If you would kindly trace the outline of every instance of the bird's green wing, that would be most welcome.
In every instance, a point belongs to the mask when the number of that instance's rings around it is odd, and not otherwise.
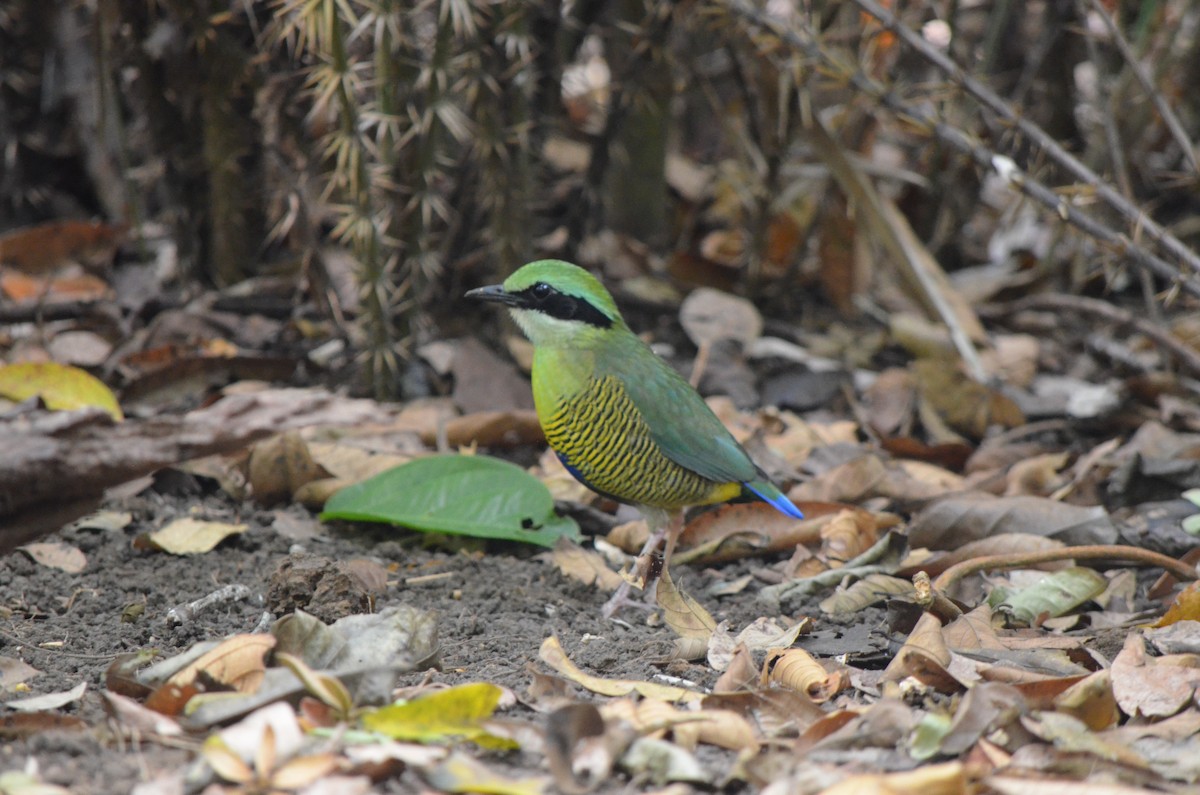
[[[757,467],[696,391],[669,365],[634,337],[627,346],[622,344],[606,364],[625,384],[631,399],[644,418],[654,441],[668,458],[706,478],[719,482],[747,482],[762,476]]]

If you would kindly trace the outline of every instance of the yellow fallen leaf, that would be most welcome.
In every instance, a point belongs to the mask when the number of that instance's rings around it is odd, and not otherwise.
[[[14,401],[21,401],[37,396],[52,410],[73,410],[88,407],[100,408],[110,414],[117,422],[123,420],[123,415],[115,395],[103,382],[81,369],[52,362],[22,363],[0,366],[0,395]]]
[[[445,742],[464,738],[484,747],[505,749],[518,747],[512,741],[492,734],[483,726],[483,722],[492,716],[504,692],[498,687],[488,683],[471,683],[424,695],[407,702],[391,704],[363,715],[363,724],[367,729],[384,734],[393,739],[426,742]]]
[[[507,778],[489,769],[482,763],[464,754],[454,753],[438,766],[425,772],[425,777],[436,790],[452,793],[482,793],[486,795],[541,795],[550,783],[548,777],[533,777],[518,779]]]
[[[186,517],[175,520],[147,537],[150,544],[165,552],[178,555],[196,554],[210,551],[227,537],[245,532],[249,527],[244,524],[231,524],[223,522],[209,522]]]
[[[550,636],[543,642],[538,656],[555,671],[588,690],[602,695],[613,696],[623,696],[635,692],[647,698],[686,703],[698,702],[703,699],[703,694],[682,688],[638,680],[629,680],[607,679],[586,674],[569,659],[555,636]]]

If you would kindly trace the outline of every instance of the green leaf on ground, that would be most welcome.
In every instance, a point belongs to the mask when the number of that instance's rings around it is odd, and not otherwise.
[[[579,540],[579,530],[574,520],[556,515],[553,510],[553,498],[542,483],[519,467],[499,459],[482,456],[440,455],[420,459],[404,464],[340,491],[329,500],[320,518],[382,522],[400,525],[416,530],[522,542],[552,547],[560,536]]]

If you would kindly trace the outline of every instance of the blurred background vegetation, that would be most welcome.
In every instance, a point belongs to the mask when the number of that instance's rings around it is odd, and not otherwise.
[[[1150,311],[1181,293],[1197,294],[1197,141],[1200,137],[1200,11],[1191,0],[1106,0],[871,2],[563,0],[90,0],[6,0],[0,13],[0,232],[51,219],[102,219],[141,234],[157,225],[174,243],[179,280],[218,288],[281,274],[361,351],[365,387],[381,397],[404,391],[404,366],[417,346],[432,339],[465,287],[499,279],[527,260],[551,255],[602,268],[613,283],[649,275],[678,285],[708,284],[746,294],[783,313],[826,304],[841,314],[888,309],[907,295],[919,304],[938,304],[919,271],[993,268],[1002,289],[1140,293]]]

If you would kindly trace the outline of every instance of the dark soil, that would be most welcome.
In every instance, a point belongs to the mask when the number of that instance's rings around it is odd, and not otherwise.
[[[74,794],[128,792],[137,783],[186,765],[190,751],[146,742],[131,748],[108,728],[102,695],[107,667],[117,654],[153,648],[168,657],[202,641],[263,629],[264,603],[272,573],[293,553],[303,551],[338,561],[367,557],[393,569],[386,594],[376,601],[376,610],[399,602],[436,612],[441,643],[442,670],[404,675],[399,684],[412,686],[427,677],[443,682],[487,681],[522,693],[531,681],[526,665],[537,662],[541,642],[555,633],[571,658],[587,672],[607,677],[653,679],[667,674],[710,686],[718,675],[705,664],[661,663],[670,653],[673,636],[668,628],[647,626],[642,612],[626,611],[627,625],[601,619],[600,609],[608,595],[567,578],[528,549],[455,550],[431,546],[425,537],[405,531],[362,526],[319,527],[319,534],[299,545],[273,528],[277,512],[234,503],[222,494],[164,494],[151,489],[141,495],[109,502],[109,509],[133,512],[134,521],[122,531],[67,530],[54,537],[83,549],[89,561],[85,572],[73,575],[40,566],[20,551],[0,560],[0,656],[20,658],[43,673],[28,682],[32,695],[64,691],[83,681],[89,685],[84,699],[60,711],[80,717],[87,728],[72,732],[48,731],[7,738],[0,753],[0,771],[21,768],[29,757],[35,758],[45,781],[69,786]],[[181,515],[248,523],[251,529],[204,555],[184,557],[136,549],[133,539]],[[167,622],[166,611],[236,582],[250,588],[251,598],[214,607],[178,626]],[[719,621],[729,617],[736,628],[758,615],[752,589],[734,598],[703,600]],[[686,569],[676,575],[692,593],[701,593],[717,574]],[[507,714],[520,720],[541,721],[533,711],[519,705]],[[413,588],[402,585],[409,578],[448,572]],[[289,507],[288,514],[312,521],[301,509]],[[131,605],[145,609],[131,620]],[[416,784],[391,782],[403,791]]]

